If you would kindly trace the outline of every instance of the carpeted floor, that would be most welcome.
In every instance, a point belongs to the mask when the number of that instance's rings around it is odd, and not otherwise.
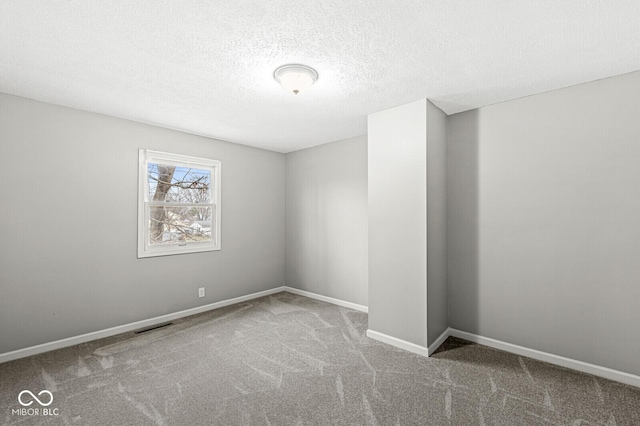
[[[281,293],[175,321],[173,325],[140,335],[128,333],[11,362],[0,364],[0,424],[162,425],[528,425],[533,424],[584,425],[640,425],[640,389],[613,382],[467,342],[450,338],[432,358],[421,357],[366,338],[367,314],[286,293]],[[53,403],[44,408],[28,394],[23,394],[23,403],[34,401],[28,408],[18,404],[18,394],[23,390],[52,392]],[[39,415],[21,415],[13,410],[40,408]],[[38,397],[43,403],[49,402],[47,393]],[[49,415],[41,415],[46,407]]]

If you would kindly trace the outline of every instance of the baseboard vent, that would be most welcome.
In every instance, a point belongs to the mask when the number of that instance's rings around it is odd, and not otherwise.
[[[149,332],[155,330],[173,325],[172,321],[167,323],[161,324],[148,328],[135,331],[134,330],[134,334],[141,334]]]

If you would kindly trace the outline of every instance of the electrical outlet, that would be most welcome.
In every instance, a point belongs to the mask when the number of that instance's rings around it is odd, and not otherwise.
[[[205,295],[205,289],[206,288],[202,287],[198,289],[198,294],[200,298],[204,297]]]

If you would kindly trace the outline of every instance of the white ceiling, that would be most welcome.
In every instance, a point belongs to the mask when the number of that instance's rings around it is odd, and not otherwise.
[[[640,69],[640,0],[500,0],[435,1],[431,0],[236,0],[232,1],[198,0],[106,0],[1,0],[0,5],[0,91],[35,99],[282,152],[287,152],[366,133],[367,114],[427,97],[448,114]],[[271,77],[276,67],[291,62],[307,64],[319,72],[319,81],[306,92],[296,96],[287,93]]]

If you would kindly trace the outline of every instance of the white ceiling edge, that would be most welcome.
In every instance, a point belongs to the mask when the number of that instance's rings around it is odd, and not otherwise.
[[[244,140],[234,140],[230,138],[219,137],[215,135],[200,133],[187,128],[167,126],[163,123],[148,121],[143,118],[135,118],[119,115],[116,113],[106,114],[102,112],[89,109],[78,108],[71,105],[56,104],[45,99],[24,98],[87,112],[94,113],[125,120],[197,136],[217,141],[232,143],[275,152],[285,154],[357,137],[367,135],[366,124],[367,117],[364,117],[365,125],[364,131],[358,131],[354,134],[342,133],[338,139],[318,141],[304,141],[297,143],[295,147],[288,149],[273,149],[265,148],[262,143],[254,143]],[[559,90],[591,83],[596,81],[619,77],[625,75],[640,72],[640,70],[636,70],[613,76],[609,76],[556,88],[552,88],[545,91],[527,94],[514,98],[497,101],[489,104],[475,107],[466,106],[430,98],[426,98],[448,116],[472,110],[491,106],[520,99],[539,95]],[[410,103],[425,98],[420,97],[405,103]],[[392,105],[388,109],[400,106],[404,104]],[[19,96],[21,95],[7,93],[14,96]]]
[[[578,82],[559,87],[555,87],[533,93],[526,93],[516,97],[497,101],[483,105],[472,107],[434,99],[426,98],[444,112],[448,116],[472,110],[484,108],[525,98],[541,95],[548,93],[562,90],[578,86],[586,85],[595,82],[623,76],[636,73],[640,73],[640,69],[638,69],[618,74],[605,76],[582,82]]]
[[[10,94],[222,140],[284,153],[364,134],[368,114],[426,98],[450,114],[640,70],[640,0],[567,0],[562,2],[489,0],[471,2],[445,2],[433,0],[407,0],[400,5],[392,0],[373,2],[344,2],[337,0],[301,4],[292,0],[273,0],[268,6],[257,0],[240,0],[226,3],[192,0],[184,2],[70,1],[6,0],[0,3],[0,91]],[[315,85],[297,97],[286,92],[273,80],[273,70],[286,63],[300,63],[313,67],[320,75]]]

